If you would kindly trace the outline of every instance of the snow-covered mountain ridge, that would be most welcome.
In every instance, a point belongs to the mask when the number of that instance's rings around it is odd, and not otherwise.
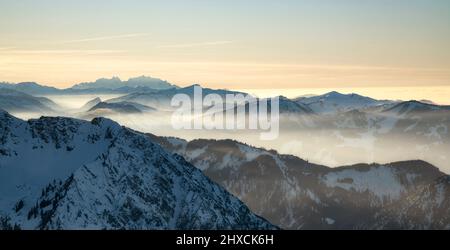
[[[316,113],[325,114],[333,114],[339,112],[344,112],[349,111],[353,109],[360,109],[377,106],[385,104],[395,103],[393,101],[385,100],[377,100],[369,97],[363,96],[356,94],[343,94],[333,91],[322,95],[307,97],[300,97],[295,99],[296,103],[301,103],[306,105]]]
[[[1,110],[0,115],[0,213],[3,227],[14,226],[26,229],[203,229],[272,229],[276,228],[262,218],[254,214],[238,199],[210,180],[200,171],[180,156],[169,153],[151,140],[148,136],[121,126],[110,120],[102,118],[95,118],[90,122],[68,118],[56,117],[43,117],[34,120],[22,121]]]

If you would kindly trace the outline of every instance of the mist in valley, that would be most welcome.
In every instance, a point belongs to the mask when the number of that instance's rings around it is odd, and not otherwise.
[[[210,130],[206,129],[196,130],[174,129],[171,124],[172,112],[168,111],[158,111],[127,114],[105,110],[97,110],[89,112],[80,110],[86,103],[98,97],[103,101],[112,100],[120,95],[50,95],[45,97],[56,103],[59,107],[55,108],[55,112],[46,113],[30,112],[12,112],[12,114],[22,119],[38,118],[43,115],[50,116],[65,116],[88,120],[101,116],[111,119],[122,125],[141,132],[154,134],[158,136],[178,137],[186,140],[203,139],[230,139],[246,143],[253,146],[276,150],[280,153],[294,155],[313,163],[333,167],[363,163],[388,163],[398,161],[418,159],[429,162],[445,172],[450,174],[450,163],[448,153],[450,149],[450,141],[448,131],[448,121],[439,116],[426,118],[429,122],[434,120],[433,125],[419,124],[414,119],[407,124],[402,125],[403,120],[395,122],[386,115],[382,118],[364,114],[364,119],[353,113],[334,116],[296,115],[281,115],[280,122],[279,137],[274,140],[261,140],[260,136],[263,130]]]

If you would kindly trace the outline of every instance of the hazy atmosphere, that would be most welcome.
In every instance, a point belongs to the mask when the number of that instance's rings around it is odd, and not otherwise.
[[[182,86],[198,83],[208,87],[237,89],[304,88],[318,88],[416,86],[450,86],[450,15],[450,2],[445,0],[382,0],[378,1],[360,0],[336,1],[332,0],[238,1],[175,0],[171,1],[125,1],[115,0],[106,2],[99,0],[61,1],[57,0],[21,1],[1,0],[0,31],[0,80],[12,82],[34,81],[47,85],[59,87],[68,87],[76,83],[104,77],[118,76],[125,79],[139,75],[152,75]]]
[[[450,0],[440,0],[109,0],[0,0],[0,230],[95,229],[100,230],[147,229],[196,230],[249,230],[286,229],[450,229]]]

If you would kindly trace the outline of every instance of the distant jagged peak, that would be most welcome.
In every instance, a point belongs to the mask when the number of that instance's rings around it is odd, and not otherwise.
[[[129,85],[136,85],[145,84],[149,82],[153,82],[162,83],[168,84],[168,82],[164,80],[162,80],[158,78],[154,78],[149,76],[141,75],[141,76],[129,78],[126,82]]]
[[[146,87],[152,89],[167,89],[176,87],[176,86],[164,80],[147,76],[141,75],[143,76],[133,77],[123,82],[119,77],[115,76],[111,78],[100,78],[93,82],[85,82],[74,85],[71,89],[92,89],[90,88],[118,89],[124,87],[138,88],[139,87]]]
[[[220,93],[218,92],[227,93],[239,93],[246,94],[241,92],[231,90],[224,88],[220,88],[216,89],[205,87],[198,83],[194,83],[185,87],[180,88],[181,91],[188,91],[188,92],[192,91],[197,87],[201,88],[203,92],[215,92]]]

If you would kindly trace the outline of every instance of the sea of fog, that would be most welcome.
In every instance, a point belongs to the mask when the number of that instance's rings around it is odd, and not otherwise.
[[[221,130],[174,130],[170,124],[171,114],[167,113],[157,113],[153,113],[118,115],[120,114],[108,114],[107,117],[135,130],[162,136],[172,136],[190,140],[201,138],[206,139],[231,139],[243,142],[258,147],[263,147],[267,149],[273,149],[284,154],[291,154],[312,162],[332,167],[362,163],[387,163],[397,161],[419,159],[427,161],[438,167],[443,171],[450,173],[450,158],[449,154],[450,150],[449,143],[442,145],[431,145],[427,142],[415,141],[411,138],[398,137],[392,138],[375,138],[370,132],[365,134],[358,134],[358,136],[336,137],[342,131],[322,129],[300,129],[294,125],[284,126],[280,131],[279,137],[272,141],[265,141],[260,139],[261,131],[237,130],[233,131]],[[69,116],[89,120],[93,117],[81,117],[76,111],[87,102],[97,97],[106,100],[117,97],[119,95],[57,95],[47,97],[62,107],[63,111],[52,115]],[[14,115],[22,119],[37,118],[42,114],[31,114],[19,113]]]

